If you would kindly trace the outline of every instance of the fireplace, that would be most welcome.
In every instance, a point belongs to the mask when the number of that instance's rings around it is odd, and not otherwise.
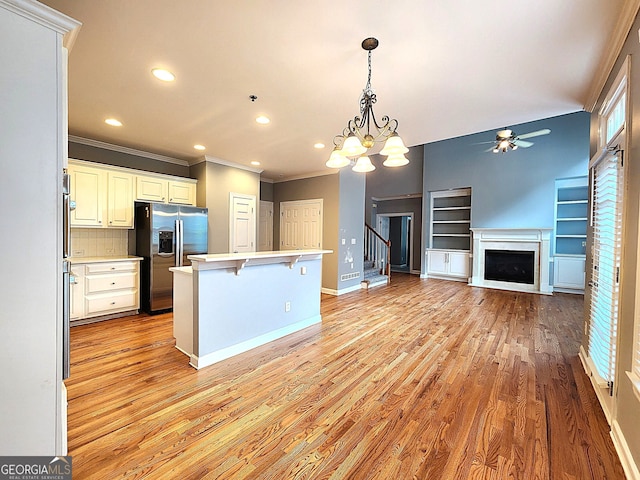
[[[535,251],[495,250],[485,250],[485,262],[484,279],[488,280],[519,283],[534,285],[535,262]]]
[[[550,228],[518,229],[472,228],[472,274],[470,285],[480,287],[546,294],[552,294],[552,288],[549,276],[550,246]]]

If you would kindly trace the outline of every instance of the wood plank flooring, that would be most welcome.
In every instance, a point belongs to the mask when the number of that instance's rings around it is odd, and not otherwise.
[[[167,479],[567,479],[624,479],[624,475],[608,433],[608,426],[578,357],[583,297],[565,294],[546,296],[473,288],[463,284],[396,274],[391,285],[337,297],[322,296],[322,325],[317,325],[241,355],[198,371],[188,365],[188,358],[174,348],[171,314],[152,317],[143,315],[72,328],[71,377],[67,382],[69,403],[69,454],[73,456],[74,479],[96,478]]]

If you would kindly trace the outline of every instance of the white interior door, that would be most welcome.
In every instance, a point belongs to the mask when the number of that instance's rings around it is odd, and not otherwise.
[[[281,202],[280,207],[280,250],[301,249],[314,249],[321,248],[322,244],[323,202],[322,199],[288,202]]]
[[[252,252],[256,250],[256,197],[252,195],[237,194],[232,192],[230,195],[230,220],[229,251],[234,253],[241,252]]]
[[[273,202],[265,201],[260,201],[258,228],[258,251],[269,251],[273,250],[273,211],[274,207]]]

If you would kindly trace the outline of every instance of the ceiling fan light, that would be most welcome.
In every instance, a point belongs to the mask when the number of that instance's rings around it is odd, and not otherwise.
[[[515,144],[511,144],[511,146],[512,150],[516,150],[518,147],[519,146]]]
[[[361,155],[366,152],[367,149],[362,144],[358,138],[351,132],[344,141],[341,151],[343,156],[350,157],[355,157]]]
[[[498,147],[494,147],[496,148],[493,148],[492,152],[497,154],[498,152],[499,154],[500,149],[499,151]]]
[[[406,165],[410,162],[403,154],[395,154],[393,155],[389,155],[387,159],[382,163],[386,167],[398,167]]]
[[[402,155],[408,152],[409,150],[404,144],[402,138],[395,132],[387,139],[383,148],[380,152],[380,154],[389,156],[390,155]]]
[[[346,166],[350,164],[350,160],[342,155],[341,151],[336,147],[332,152],[329,159],[326,163],[326,166],[330,168],[341,168]]]
[[[353,171],[361,173],[366,173],[375,170],[376,167],[372,164],[368,156],[362,156],[364,157],[359,157],[356,163],[352,168]]]

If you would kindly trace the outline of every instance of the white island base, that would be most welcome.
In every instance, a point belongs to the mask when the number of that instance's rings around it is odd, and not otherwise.
[[[192,267],[178,267],[170,269],[174,272],[174,333],[177,348],[190,357],[190,363],[194,368],[199,369],[259,346],[320,322],[320,300],[322,265],[322,254],[331,252],[326,250],[296,250],[234,254],[193,255],[188,257],[192,262]]]

